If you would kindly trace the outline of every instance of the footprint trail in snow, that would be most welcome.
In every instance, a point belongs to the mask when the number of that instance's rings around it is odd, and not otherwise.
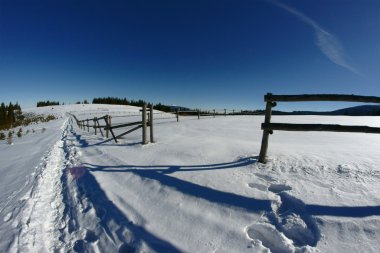
[[[270,194],[275,194],[279,197],[272,204],[272,211],[264,213],[260,220],[248,226],[246,229],[247,236],[251,239],[253,243],[260,244],[269,249],[273,253],[309,252],[315,252],[314,248],[319,240],[321,235],[315,220],[312,216],[307,214],[305,204],[300,200],[292,196],[287,192],[293,189],[285,184],[276,183],[276,180],[271,179],[266,176],[258,175],[261,180],[265,181],[265,185],[257,183],[249,183],[247,186],[261,191],[266,191]]]

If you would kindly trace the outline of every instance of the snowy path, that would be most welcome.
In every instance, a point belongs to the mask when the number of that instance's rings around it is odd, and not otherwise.
[[[66,226],[66,222],[63,218],[65,207],[62,194],[64,186],[62,181],[62,177],[65,167],[65,159],[64,144],[68,129],[64,129],[60,140],[56,143],[48,154],[44,157],[45,163],[43,166],[41,174],[37,177],[31,190],[24,198],[26,202],[21,214],[20,219],[13,222],[13,224],[19,231],[14,246],[14,251],[26,252],[30,251],[39,252],[52,252],[64,247],[64,243],[59,241],[61,232]],[[66,122],[63,127],[67,127]]]

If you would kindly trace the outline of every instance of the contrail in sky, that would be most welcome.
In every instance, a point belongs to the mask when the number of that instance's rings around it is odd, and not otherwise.
[[[350,58],[346,54],[343,47],[337,38],[332,34],[323,29],[318,23],[313,20],[302,13],[287,5],[279,2],[275,0],[267,0],[271,3],[283,9],[292,14],[313,28],[315,32],[317,40],[317,44],[322,53],[328,57],[332,62],[360,76],[365,77],[363,74],[350,64]]]

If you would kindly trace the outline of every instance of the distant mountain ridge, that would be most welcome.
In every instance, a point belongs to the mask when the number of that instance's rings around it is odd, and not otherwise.
[[[324,115],[345,116],[380,116],[380,105],[362,105],[360,106],[356,106],[337,110],[331,111],[320,112],[310,111],[297,111],[289,112],[277,111],[273,111],[272,115]]]

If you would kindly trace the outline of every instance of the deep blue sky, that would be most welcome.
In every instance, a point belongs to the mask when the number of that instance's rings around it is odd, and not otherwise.
[[[269,92],[276,94],[333,93],[372,95],[380,96],[380,1],[372,0],[265,1],[246,0],[136,1],[67,1],[0,0],[0,102],[18,101],[23,107],[34,106],[38,100],[56,100],[67,103],[102,96],[114,96],[195,107],[208,108],[255,109],[264,107],[263,95]],[[279,109],[325,109],[349,106],[344,104],[311,103],[301,108],[299,104],[280,104]]]

